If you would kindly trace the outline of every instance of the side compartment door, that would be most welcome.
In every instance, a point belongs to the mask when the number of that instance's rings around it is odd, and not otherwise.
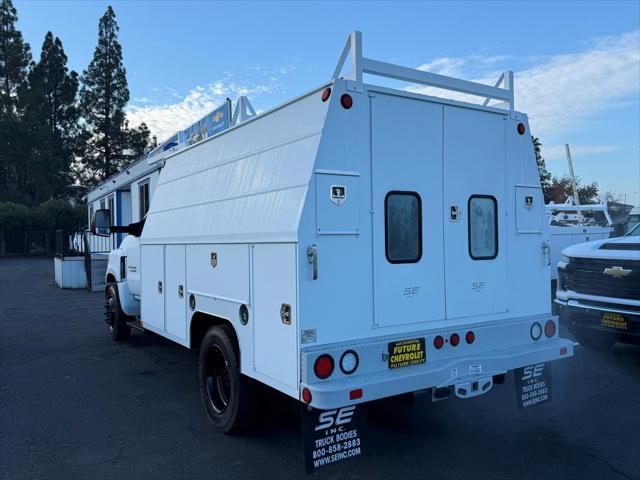
[[[295,389],[298,382],[297,310],[296,299],[296,246],[292,244],[257,244],[252,247],[254,298],[254,369],[285,386]],[[288,316],[284,315],[283,309],[288,309]]]
[[[372,128],[372,211],[374,294],[374,326],[383,327],[445,319],[444,286],[442,182],[442,106],[424,101],[376,93],[371,102]]]
[[[447,318],[454,318],[502,312],[506,311],[506,242],[505,151],[505,120],[502,115],[464,108],[446,106],[444,110],[444,219],[446,298]]]
[[[141,252],[141,319],[145,327],[153,331],[160,333],[164,331],[165,313],[165,307],[164,294],[165,290],[164,267],[164,245],[141,245]]]
[[[185,245],[167,245],[165,248],[165,269],[166,287],[165,300],[166,304],[165,329],[166,333],[178,339],[183,343],[186,339],[186,302],[185,249]]]

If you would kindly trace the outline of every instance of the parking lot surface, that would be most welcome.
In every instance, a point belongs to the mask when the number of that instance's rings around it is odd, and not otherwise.
[[[262,421],[252,433],[236,437],[221,435],[210,426],[200,403],[196,367],[198,354],[154,335],[134,332],[127,343],[114,343],[108,338],[103,317],[103,295],[82,290],[59,290],[53,283],[53,259],[0,259],[0,477],[4,479],[127,478],[215,479],[252,478],[304,478],[299,408],[294,401],[272,391],[265,396]],[[322,478],[431,478],[640,479],[640,348],[618,344],[610,353],[596,353],[577,346],[574,358],[553,363],[553,401],[524,411],[517,410],[513,374],[487,394],[471,400],[451,399],[435,403],[422,395],[410,407],[390,400],[368,406],[368,436],[363,457],[316,474]]]

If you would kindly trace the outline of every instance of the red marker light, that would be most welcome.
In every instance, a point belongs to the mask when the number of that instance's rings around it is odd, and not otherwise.
[[[341,97],[341,104],[345,109],[349,109],[351,108],[353,104],[353,100],[351,96],[347,94],[343,94]]]
[[[524,134],[526,131],[526,129],[523,123],[519,123],[517,127],[517,130],[520,135],[524,135]]]
[[[438,335],[434,339],[434,346],[436,349],[440,349],[442,348],[444,344],[444,340],[443,337]]]
[[[311,403],[312,399],[312,395],[309,389],[305,387],[302,391],[302,400],[307,404]]]
[[[358,389],[351,390],[349,393],[349,399],[352,400],[362,398],[363,394],[363,392],[362,388],[358,388]]]
[[[470,331],[468,331],[465,336],[465,339],[468,344],[472,344],[475,340],[475,336],[474,332]]]
[[[333,373],[334,367],[334,362],[332,357],[327,354],[323,354],[316,359],[314,366],[314,372],[316,376],[320,379],[325,379],[329,377]]]
[[[450,338],[450,344],[455,347],[456,346],[459,344],[460,340],[460,338],[458,334],[457,333],[453,333]]]
[[[331,94],[331,89],[332,88],[328,87],[323,90],[321,98],[322,102],[326,102],[329,98]]]
[[[562,356],[567,354],[568,350],[567,347],[561,347],[560,351],[560,355]]]

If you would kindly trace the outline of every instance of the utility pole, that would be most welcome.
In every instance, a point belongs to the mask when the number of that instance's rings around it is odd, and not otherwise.
[[[569,146],[568,144],[565,144],[565,148],[568,165],[569,171],[572,187],[574,200],[574,204],[578,206],[580,205],[580,202],[578,194],[577,186],[575,178]],[[578,220],[580,223],[583,219],[582,214],[579,210],[577,213]]]

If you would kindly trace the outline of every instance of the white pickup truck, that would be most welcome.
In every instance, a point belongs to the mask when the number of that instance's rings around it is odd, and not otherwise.
[[[200,349],[200,387],[205,410],[216,427],[226,433],[246,426],[251,416],[255,382],[265,384],[316,409],[336,409],[391,396],[430,391],[437,400],[453,395],[464,399],[486,394],[512,370],[526,367],[524,382],[543,371],[542,364],[573,355],[573,343],[558,336],[557,317],[551,315],[549,229],[526,115],[514,110],[513,73],[505,72],[495,87],[381,62],[362,56],[360,32],[350,36],[331,80],[308,93],[183,149],[151,160],[161,166],[150,209],[143,223],[111,229],[109,211],[94,212],[93,232],[121,231],[129,234],[109,259],[107,274],[107,322],[113,339],[126,339],[131,326],[151,331],[186,347]],[[480,101],[469,103],[363,83],[364,73],[476,96]],[[341,71],[349,53],[353,70],[342,77]],[[522,398],[531,405],[541,403],[528,392]]]
[[[588,347],[601,350],[608,349],[617,341],[636,344],[640,344],[640,225],[637,225],[623,237],[594,241],[571,246],[562,250],[562,258],[558,265],[558,281],[555,301],[558,305],[561,318],[582,344]]]

